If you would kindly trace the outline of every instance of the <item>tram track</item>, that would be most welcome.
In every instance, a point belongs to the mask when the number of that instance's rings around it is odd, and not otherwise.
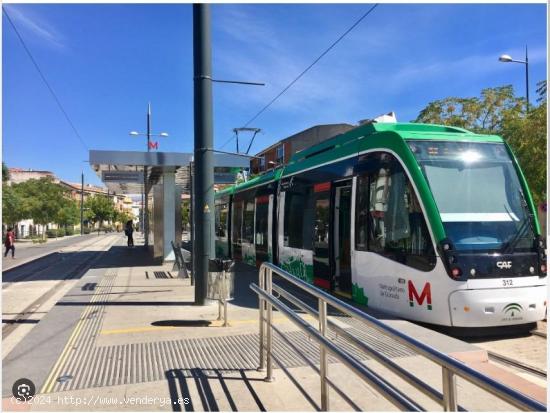
[[[74,267],[69,267],[66,271],[67,275],[62,279],[59,280],[46,291],[13,318],[9,320],[3,320],[8,322],[2,329],[2,339],[4,340],[11,334],[30,317],[58,291],[63,282],[78,278],[83,274],[111,248],[119,240],[119,236],[106,245],[105,249],[81,262],[76,264]],[[105,241],[101,239],[83,246],[78,250],[80,251],[95,244],[99,241]],[[48,268],[53,266],[52,264]]]
[[[68,259],[70,260],[75,258],[75,254],[104,240],[103,238],[99,239],[95,239],[91,242],[81,246],[75,250],[64,253],[62,249],[51,253],[38,259],[48,261],[37,268],[33,268],[33,261],[14,268],[3,271],[2,276],[3,281],[2,285],[2,289],[5,290],[18,282],[24,281],[32,277],[36,277],[42,274],[55,265],[59,265],[59,260],[54,259],[60,254],[68,254],[70,255]],[[20,275],[6,281],[4,279],[9,278],[10,274],[20,271],[25,271]]]
[[[530,332],[532,333],[531,334],[535,336],[540,337],[546,340],[547,338],[547,333],[542,331],[534,330]]]
[[[525,363],[497,353],[488,350],[487,353],[490,360],[507,366],[512,367],[523,372],[526,372],[545,379],[547,378],[547,373],[546,371],[530,365]]]

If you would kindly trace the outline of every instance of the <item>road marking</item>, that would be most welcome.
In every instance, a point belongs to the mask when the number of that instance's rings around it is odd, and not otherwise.
[[[121,329],[103,330],[98,334],[102,335],[121,334],[132,333],[146,332],[150,331],[169,330],[176,329],[182,327],[172,326],[160,326],[156,327],[152,326],[150,327],[143,327],[129,328]]]
[[[102,335],[125,334],[131,333],[152,332],[163,330],[167,330],[180,329],[183,327],[177,326],[149,326],[145,327],[139,327],[119,329],[103,330],[98,334]],[[260,321],[256,318],[252,319],[234,320],[229,321],[231,326],[243,324],[252,324],[257,323]],[[222,327],[224,322],[223,320],[213,320],[209,326],[210,327]],[[285,317],[274,317],[273,322],[278,324],[279,323],[283,323],[291,321]],[[308,321],[315,321],[316,319],[309,315],[304,315],[302,318]]]
[[[73,344],[76,340],[82,328],[84,320],[86,319],[92,307],[88,306],[83,313],[65,346],[46,381],[40,393],[49,393],[52,389],[55,383],[55,377],[59,372],[69,353],[69,349],[73,348]]]
[[[99,300],[103,293],[102,290],[104,278],[103,279],[81,315],[65,346],[45,382],[40,392],[41,394],[51,392],[56,382],[56,378],[60,373],[60,371],[64,364],[73,346],[76,342],[84,324],[90,314],[96,308],[92,304]],[[109,247],[113,245],[117,240],[116,238],[111,242],[109,243]],[[91,261],[91,263],[95,262],[97,258]]]

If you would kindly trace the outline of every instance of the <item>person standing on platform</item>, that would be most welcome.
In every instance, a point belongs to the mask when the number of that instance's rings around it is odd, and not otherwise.
[[[15,234],[13,230],[13,228],[8,228],[8,230],[5,237],[5,242],[4,242],[6,250],[5,249],[4,257],[7,257],[8,252],[11,250],[12,259],[16,258],[15,257]]]
[[[133,227],[133,223],[130,219],[129,221],[127,221],[125,228],[125,234],[128,238],[127,244],[129,248],[134,246],[133,235],[134,228]]]

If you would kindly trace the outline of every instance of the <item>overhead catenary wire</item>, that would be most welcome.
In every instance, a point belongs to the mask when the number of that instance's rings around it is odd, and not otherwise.
[[[72,129],[77,138],[87,151],[89,150],[88,146],[78,131],[76,127],[70,118],[67,112],[64,108],[57,95],[50,84],[47,80],[44,74],[40,68],[37,62],[30,51],[15,25],[7,12],[5,7],[3,7],[2,11],[16,34],[23,47],[39,74],[41,79],[53,97],[60,110]]]
[[[303,76],[345,37],[367,17],[378,5],[378,3],[376,3],[360,17],[341,35],[326,49],[307,67],[297,76],[272,99],[251,118],[245,123],[243,127],[247,127],[263,113],[285,93]],[[232,136],[219,148],[222,149],[235,138]]]

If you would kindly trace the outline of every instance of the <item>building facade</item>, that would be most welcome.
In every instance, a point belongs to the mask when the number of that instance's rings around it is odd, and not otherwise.
[[[356,126],[344,123],[336,124],[317,125],[295,134],[280,141],[257,154],[250,162],[250,170],[252,174],[258,174],[275,168],[288,162],[293,154],[330,138],[346,132],[356,127]]]

